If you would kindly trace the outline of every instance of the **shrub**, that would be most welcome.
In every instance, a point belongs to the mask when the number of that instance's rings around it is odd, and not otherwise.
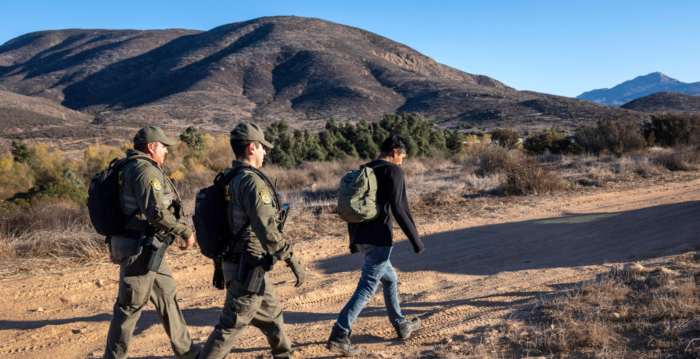
[[[680,114],[671,113],[669,114],[656,114],[651,116],[651,122],[644,127],[644,132],[650,143],[655,143],[662,146],[671,147],[677,145],[700,144],[700,115],[688,116]]]
[[[700,170],[700,146],[676,145],[671,153],[664,153],[654,159],[655,162],[672,171],[679,171]]]
[[[110,162],[115,158],[121,158],[125,157],[124,150],[112,146],[98,145],[92,146],[88,146],[83,155],[86,165],[85,171],[86,171],[84,178],[90,178],[95,174],[107,168]]]
[[[575,142],[582,147],[585,152],[594,154],[609,153],[619,155],[643,149],[648,145],[642,134],[638,123],[632,120],[622,122],[611,119],[599,120],[596,124],[585,125],[576,130]]]
[[[192,151],[193,151],[195,156],[198,156],[201,152],[203,148],[204,144],[204,140],[203,136],[196,127],[190,125],[180,136],[180,140]]]
[[[485,148],[478,158],[478,163],[483,175],[490,173],[499,173],[503,171],[515,160],[519,157],[517,151],[509,151],[505,148],[497,145],[493,145]]]
[[[21,142],[12,141],[11,146],[12,150],[11,151],[14,161],[22,163],[28,164],[34,160],[36,156],[36,150],[29,148],[25,143]]]
[[[499,189],[507,195],[524,195],[556,192],[568,188],[568,183],[556,172],[546,167],[544,167],[537,161],[531,159],[524,161],[514,161],[508,165],[504,173],[503,179]]]
[[[85,205],[87,198],[87,187],[83,185],[78,185],[63,180],[45,184],[32,188],[25,192],[16,193],[9,201],[19,204],[30,204],[40,200],[49,199],[59,199],[71,201],[80,205]]]
[[[25,191],[33,186],[34,182],[33,176],[31,174],[31,169],[29,165],[25,163],[15,161],[13,157],[10,153],[7,153],[0,158],[0,198],[6,198],[19,191]]]
[[[520,132],[504,129],[499,129],[494,130],[490,138],[498,144],[498,145],[510,150],[518,147],[520,139]]]
[[[531,133],[524,142],[523,148],[530,153],[535,154],[542,154],[546,152],[554,154],[563,154],[571,152],[577,152],[568,137],[559,132],[548,130],[541,133]]]

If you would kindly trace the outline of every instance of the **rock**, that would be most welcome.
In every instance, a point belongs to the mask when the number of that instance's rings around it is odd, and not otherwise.
[[[619,318],[621,317],[619,313],[614,312],[613,315],[615,318]]]
[[[444,338],[442,339],[441,340],[441,344],[447,344],[452,343],[453,340],[450,338]]]
[[[101,279],[100,279],[96,281],[96,285],[101,288],[102,287],[104,286],[104,281]]]
[[[41,307],[38,308],[34,311],[39,312],[44,312],[44,309]]]
[[[450,349],[455,352],[457,352],[461,350],[460,346],[455,346],[457,345],[453,346]]]

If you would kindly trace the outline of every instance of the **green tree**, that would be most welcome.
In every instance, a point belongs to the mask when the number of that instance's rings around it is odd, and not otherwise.
[[[445,129],[444,134],[445,139],[446,143],[446,148],[448,152],[452,155],[464,152],[464,143],[466,136],[460,132],[456,130],[452,131],[448,129]]]
[[[194,152],[197,157],[203,148],[204,144],[204,140],[203,136],[196,127],[190,125],[180,136],[180,140],[184,142],[190,150]]]
[[[519,132],[505,129],[498,128],[492,132],[491,139],[497,142],[499,146],[503,147],[509,150],[517,148],[520,138]]]
[[[11,152],[13,156],[14,161],[21,163],[30,164],[36,160],[37,154],[35,148],[29,148],[26,144],[22,142],[12,141],[11,146],[12,147]]]

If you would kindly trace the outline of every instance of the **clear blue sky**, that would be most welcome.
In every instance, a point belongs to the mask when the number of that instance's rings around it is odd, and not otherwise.
[[[147,0],[135,1],[74,0],[20,1],[3,1],[0,13],[0,44],[27,32],[73,28],[129,29],[154,29],[177,28],[207,30],[221,25],[265,16],[290,15],[319,18],[368,30],[411,47],[439,62],[469,73],[489,76],[519,90],[528,90],[573,97],[592,89],[610,87],[637,76],[659,71],[685,82],[700,82],[700,1],[526,1],[439,1],[383,1],[379,0],[323,1],[288,0],[282,1]]]

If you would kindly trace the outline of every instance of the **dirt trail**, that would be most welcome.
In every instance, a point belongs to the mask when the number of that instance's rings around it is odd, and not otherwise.
[[[521,306],[537,299],[540,293],[555,290],[563,285],[590,278],[621,262],[652,260],[690,250],[700,243],[700,179],[690,182],[674,183],[633,190],[543,199],[535,205],[514,205],[488,218],[455,218],[420,228],[426,247],[425,253],[416,256],[404,240],[395,244],[392,260],[401,281],[399,288],[404,314],[421,316],[424,328],[406,342],[397,341],[387,319],[381,294],[376,293],[355,324],[353,340],[374,357],[417,357],[433,348],[443,338],[453,338],[456,346],[475,329],[496,322]],[[3,281],[0,296],[0,358],[80,358],[101,357],[117,289],[118,269],[110,263],[59,274]],[[295,245],[295,250],[308,269],[307,285],[294,289],[292,273],[283,265],[272,271],[272,279],[283,302],[288,332],[302,358],[332,357],[324,345],[335,317],[354,291],[363,258],[346,252],[346,238],[320,238]],[[208,261],[196,252],[167,258],[178,284],[180,302],[192,336],[198,344],[205,341],[219,315],[224,295],[209,285],[213,269]],[[143,312],[130,347],[132,358],[172,358],[167,338],[150,303]],[[228,358],[270,357],[267,342],[257,329],[250,327]]]

